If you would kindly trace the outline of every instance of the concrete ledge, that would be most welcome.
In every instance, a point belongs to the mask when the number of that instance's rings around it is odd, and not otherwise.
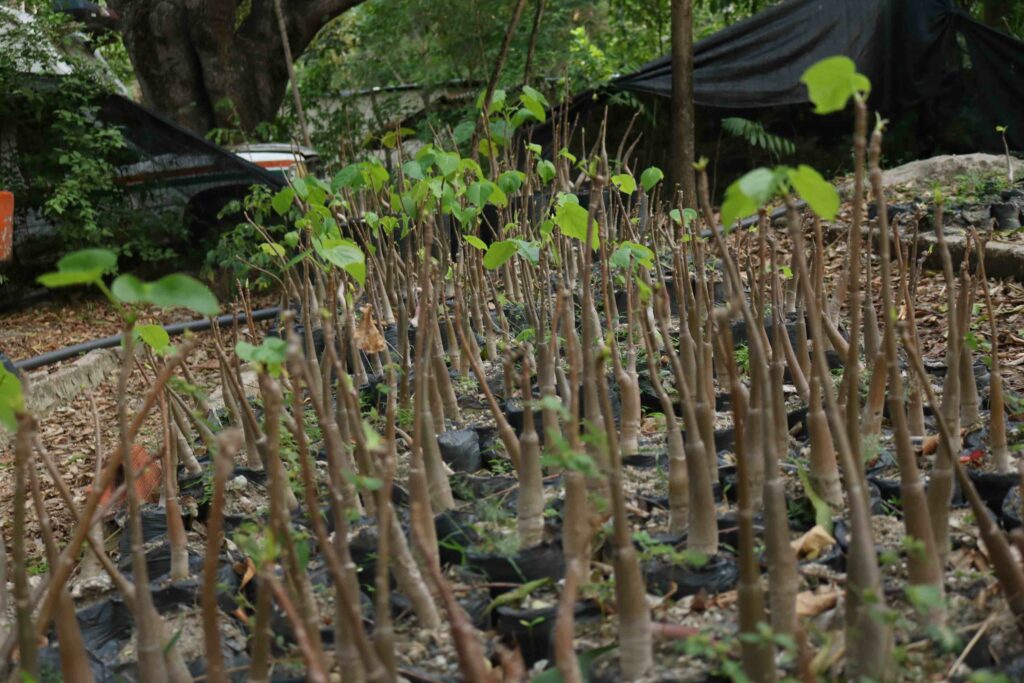
[[[120,367],[120,354],[118,349],[97,349],[52,373],[38,371],[30,374],[23,378],[27,398],[26,402],[29,412],[37,418],[41,418],[48,414],[54,406],[71,402],[83,392],[97,387]],[[11,436],[5,432],[0,432],[0,448],[5,448],[9,445]]]
[[[882,172],[882,182],[885,189],[899,186],[912,191],[923,191],[930,190],[934,182],[947,182],[958,176],[975,174],[1006,173],[1007,167],[1007,156],[979,153],[959,155],[943,155],[911,162]],[[1024,172],[1024,161],[1015,157],[1010,157],[1015,177],[1020,178]],[[849,180],[838,187],[841,193],[846,196],[852,195],[853,181]]]
[[[991,240],[986,243],[985,252],[985,267],[988,278],[1013,280],[1024,283],[1024,244]],[[924,254],[924,267],[937,270],[943,268],[938,247],[938,239],[934,231],[919,233],[918,255]],[[944,235],[953,262],[954,270],[958,273],[962,264],[968,237],[963,233],[946,231]],[[848,235],[848,228],[840,225],[831,225],[825,230],[833,237]],[[879,244],[879,235],[877,230],[871,230],[870,235],[876,249]],[[905,246],[912,243],[912,236],[901,232],[901,240]],[[869,230],[862,227],[862,235],[866,240],[869,236]]]

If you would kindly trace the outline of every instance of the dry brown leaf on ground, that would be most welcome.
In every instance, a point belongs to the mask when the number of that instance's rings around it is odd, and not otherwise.
[[[711,596],[707,604],[707,609],[716,608],[728,608],[738,601],[738,590],[731,590],[725,592],[719,593]]]
[[[799,538],[792,541],[791,546],[797,554],[799,558],[813,560],[817,558],[826,550],[836,543],[835,539],[820,525],[816,525]]]
[[[819,593],[812,591],[804,591],[797,594],[796,604],[798,617],[805,618],[816,616],[836,606],[840,592],[836,589],[831,589],[826,592]]]
[[[386,347],[386,342],[377,325],[374,319],[373,312],[373,308],[371,304],[366,304],[361,307],[361,317],[358,325],[354,333],[354,339],[359,349],[365,353],[378,353],[384,351]]]
[[[641,426],[641,432],[644,434],[656,434],[661,433],[664,429],[664,421],[654,417],[646,417],[642,419]]]

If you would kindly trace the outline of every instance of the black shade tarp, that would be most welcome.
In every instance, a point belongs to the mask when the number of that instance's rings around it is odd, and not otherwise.
[[[952,0],[789,0],[697,42],[694,48],[694,98],[698,107],[752,109],[799,104],[809,101],[800,77],[809,66],[829,56],[848,55],[872,81],[871,107],[892,118],[914,108],[929,108],[925,120],[944,125],[951,118],[961,118],[975,138],[994,151],[1003,151],[994,126],[1007,125],[1011,147],[1024,147],[1024,43],[975,20]],[[670,97],[672,88],[671,58],[667,56],[650,62],[635,72],[612,80],[607,89]]]
[[[694,47],[694,97],[696,105],[744,108],[794,104],[807,101],[806,90],[798,81],[808,66],[827,56],[844,53],[854,59],[863,69],[876,52],[879,37],[873,27],[878,24],[885,2],[876,0],[794,0],[766,10],[697,42]],[[611,84],[612,88],[672,97],[672,67],[670,55],[650,62],[634,73],[615,79]]]
[[[100,103],[99,118],[103,124],[117,128],[140,160],[152,166],[150,172],[182,166],[195,173],[218,173],[208,184],[215,185],[235,181],[248,185],[263,184],[278,190],[285,185],[283,178],[268,171],[186,129],[151,109],[117,94],[110,94]]]

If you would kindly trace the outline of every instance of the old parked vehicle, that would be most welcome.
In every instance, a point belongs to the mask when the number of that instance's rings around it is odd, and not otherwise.
[[[94,218],[94,231],[110,231],[101,237],[129,246],[135,240],[157,250],[173,251],[179,245],[194,245],[223,225],[222,208],[247,194],[255,184],[279,190],[289,174],[314,172],[320,163],[314,150],[286,143],[252,144],[229,149],[202,138],[120,93],[127,92],[99,59],[89,59],[88,38],[70,39],[71,48],[43,43],[31,25],[31,15],[0,6],[0,51],[27,56],[18,64],[5,66],[16,78],[19,87],[0,104],[0,189],[14,193],[12,252],[0,266],[0,278],[30,282],[34,274],[52,265],[78,238],[69,210],[54,200],[58,185],[69,183],[69,177],[95,163],[109,178],[84,177],[102,188],[103,215]],[[110,83],[82,94],[79,86],[69,87],[80,68],[90,68]],[[67,134],[68,118],[92,141],[102,144],[102,160],[93,147],[77,150]],[[140,248],[125,247],[127,257],[139,257]]]

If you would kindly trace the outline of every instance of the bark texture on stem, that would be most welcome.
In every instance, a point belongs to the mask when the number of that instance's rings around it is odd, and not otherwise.
[[[693,0],[671,0],[672,50],[672,136],[671,175],[672,183],[682,190],[684,207],[697,207],[697,195],[694,165],[696,161],[695,138],[693,35]]]

